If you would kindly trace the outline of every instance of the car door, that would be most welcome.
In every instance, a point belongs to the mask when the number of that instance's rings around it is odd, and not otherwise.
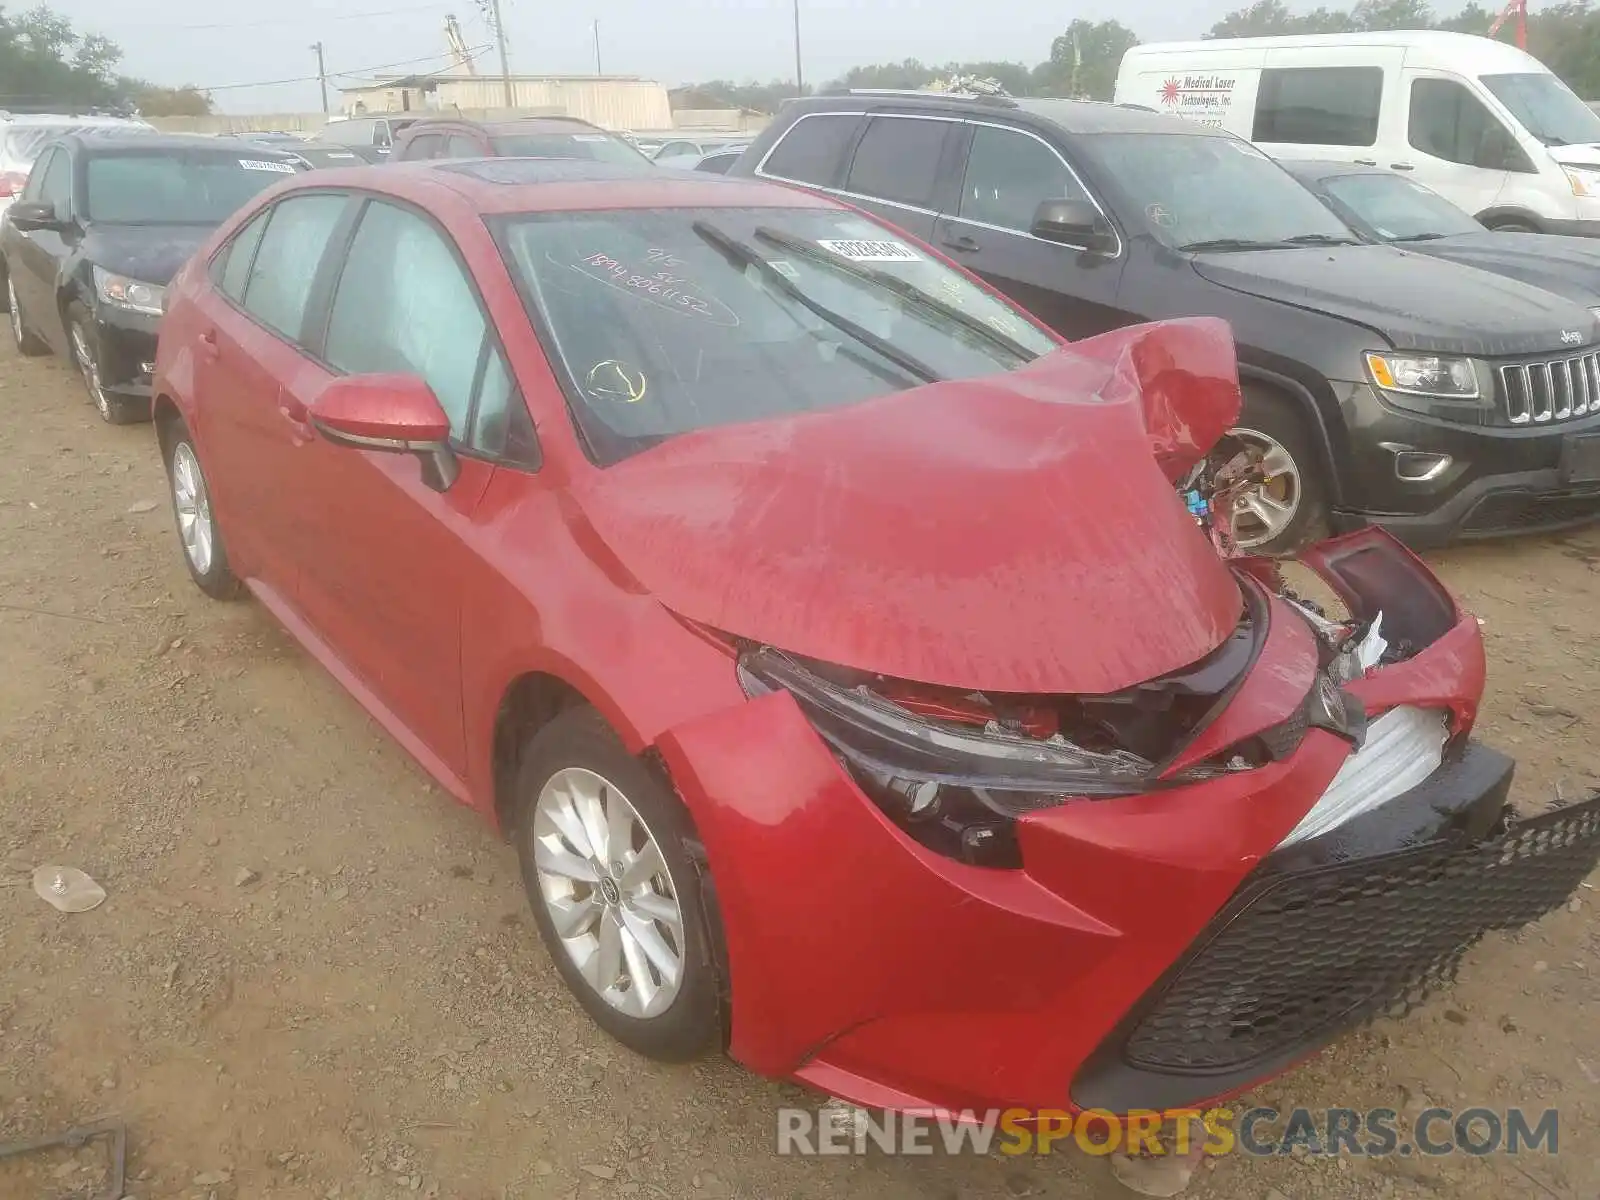
[[[74,230],[45,229],[24,231],[12,227],[13,246],[9,270],[13,272],[18,299],[30,330],[45,338],[58,353],[66,353],[66,334],[57,313],[56,284],[61,264],[80,235]],[[35,164],[23,196],[24,200],[53,204],[57,217],[65,220],[72,217],[72,174],[71,157],[65,149],[58,146],[47,150]]]
[[[213,265],[213,287],[197,337],[196,392],[199,445],[219,515],[241,572],[291,604],[297,584],[304,534],[302,457],[296,454],[312,437],[308,424],[288,407],[283,382],[296,376],[308,360],[302,344],[302,328],[325,252],[353,201],[343,192],[312,192],[280,200],[239,230]]]
[[[1493,206],[1508,183],[1510,160],[1523,156],[1512,133],[1466,84],[1441,72],[1412,70],[1406,73],[1407,101],[1407,153],[1386,165],[1436,190],[1474,216]]]
[[[1038,205],[1050,199],[1085,200],[1106,212],[1061,152],[1036,133],[1012,127],[973,122],[959,191],[935,225],[934,243],[1063,335],[1078,339],[1126,324],[1128,319],[1116,306],[1125,259],[1120,237],[1114,248],[1094,251],[1036,238],[1030,231]]]
[[[428,216],[396,202],[367,201],[332,294],[321,354],[332,373],[411,373],[429,382],[451,422],[451,438],[460,455],[460,476],[443,494],[425,485],[416,458],[316,442],[301,448],[313,527],[308,530],[297,602],[308,621],[386,708],[458,777],[466,772],[460,698],[460,616],[462,595],[480,568],[466,536],[473,512],[488,485],[513,406],[520,407],[497,335],[455,244]],[[297,401],[310,405],[326,376],[306,370],[291,387]]]
[[[905,114],[874,114],[856,144],[843,186],[845,193],[869,211],[926,241],[932,234],[938,211],[941,181],[948,178],[946,153],[955,154],[951,145],[962,128],[952,119]]]

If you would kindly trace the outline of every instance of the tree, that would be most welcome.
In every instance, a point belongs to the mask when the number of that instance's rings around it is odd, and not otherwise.
[[[1112,99],[1116,74],[1123,55],[1139,42],[1137,36],[1116,20],[1093,23],[1080,18],[1073,21],[1063,34],[1054,39],[1049,60],[1034,69],[1032,82],[1035,90],[1041,94],[1104,100]]]
[[[151,90],[151,86],[115,74],[123,53],[113,41],[96,33],[79,34],[68,18],[41,4],[13,17],[0,8],[0,107],[11,106],[78,108],[96,106],[113,106],[133,102],[138,89]]]
[[[1352,13],[1320,7],[1307,13],[1292,14],[1281,0],[1258,0],[1255,4],[1228,14],[1204,35],[1208,38],[1231,38],[1316,33],[1351,32],[1358,26]]]
[[[1426,0],[1359,0],[1350,14],[1357,30],[1376,32],[1431,29],[1435,26],[1434,13]]]
[[[132,97],[141,114],[148,117],[164,117],[179,116],[186,117],[211,115],[214,104],[208,94],[190,85],[174,88],[156,86],[139,80],[125,79],[121,83]]]

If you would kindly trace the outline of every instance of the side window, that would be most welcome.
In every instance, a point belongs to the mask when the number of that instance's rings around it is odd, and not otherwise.
[[[467,135],[459,134],[452,134],[447,138],[443,156],[449,158],[473,158],[484,157],[485,151],[476,140]]]
[[[53,204],[58,214],[66,215],[71,212],[71,158],[65,150],[55,149],[41,179],[38,201]]]
[[[782,136],[765,161],[761,172],[775,178],[832,187],[836,180],[840,161],[858,125],[859,117],[853,114],[815,115],[802,117]]]
[[[950,122],[898,117],[879,117],[872,119],[856,150],[846,185],[846,191],[924,208],[932,206],[945,135],[952,126]]]
[[[504,443],[512,392],[510,374],[499,358],[473,284],[444,236],[429,221],[401,207],[374,201],[364,212],[337,286],[325,347],[325,359],[337,369],[353,374],[395,372],[421,376],[431,387],[449,418],[453,439],[475,445],[477,436]],[[473,401],[482,390],[486,409],[473,428]],[[498,454],[501,447],[479,446]]]
[[[1028,233],[1038,206],[1047,199],[1089,200],[1088,195],[1057,154],[1035,136],[990,126],[974,127],[958,214],[962,219]]]
[[[1364,147],[1376,144],[1383,84],[1382,67],[1329,67],[1325,68],[1271,68],[1262,70],[1251,141],[1262,143],[1355,146]]]
[[[243,294],[243,307],[265,325],[293,341],[299,338],[314,278],[331,234],[347,204],[346,196],[335,194],[316,194],[289,198],[274,205],[246,281]]]
[[[1508,153],[1515,144],[1514,139],[1501,123],[1467,87],[1457,81],[1438,78],[1419,78],[1412,82],[1409,109],[1408,142],[1415,149],[1453,163],[1504,170]]]
[[[219,290],[236,302],[242,302],[250,271],[267,225],[271,210],[269,209],[256,217],[234,236],[213,265],[213,277]]]
[[[442,135],[425,133],[414,137],[404,146],[403,157],[407,160],[433,159],[440,156],[444,141]]]
[[[381,147],[392,147],[393,137],[388,121],[374,121],[372,128],[372,144]]]

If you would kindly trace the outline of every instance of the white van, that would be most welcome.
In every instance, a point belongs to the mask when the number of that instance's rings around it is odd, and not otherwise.
[[[1398,170],[1440,192],[1493,228],[1600,236],[1600,117],[1537,60],[1513,46],[1479,36],[1435,31],[1401,31],[1386,33],[1289,36],[1140,45],[1127,52],[1120,65],[1114,100],[1220,126],[1281,157],[1337,159]]]

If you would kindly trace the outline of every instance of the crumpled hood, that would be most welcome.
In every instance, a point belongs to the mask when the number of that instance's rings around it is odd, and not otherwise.
[[[1204,318],[1131,328],[1064,348],[1012,373],[914,388],[841,409],[689,433],[573,482],[568,514],[580,545],[595,539],[638,584],[686,619],[811,658],[924,683],[1007,692],[1105,693],[1194,663],[1234,630],[1243,604],[1233,577],[1175,492],[1172,480],[1237,418],[1239,395],[1232,340],[1223,321]]]
[[[113,273],[150,283],[165,286],[188,259],[201,247],[214,231],[214,226],[187,224],[163,225],[137,225],[92,224],[88,230],[82,249],[83,257],[89,262]]]
[[[1389,246],[1358,245],[1195,255],[1192,266],[1202,277],[1232,290],[1331,315],[1372,330],[1400,349],[1485,356],[1570,352],[1574,345],[1592,345],[1600,336],[1595,316],[1582,305],[1514,280]],[[1576,342],[1561,335],[1575,331],[1580,335]]]
[[[1588,308],[1600,306],[1600,245],[1590,239],[1547,234],[1483,231],[1406,244],[1409,250],[1509,277],[1552,292]]]

